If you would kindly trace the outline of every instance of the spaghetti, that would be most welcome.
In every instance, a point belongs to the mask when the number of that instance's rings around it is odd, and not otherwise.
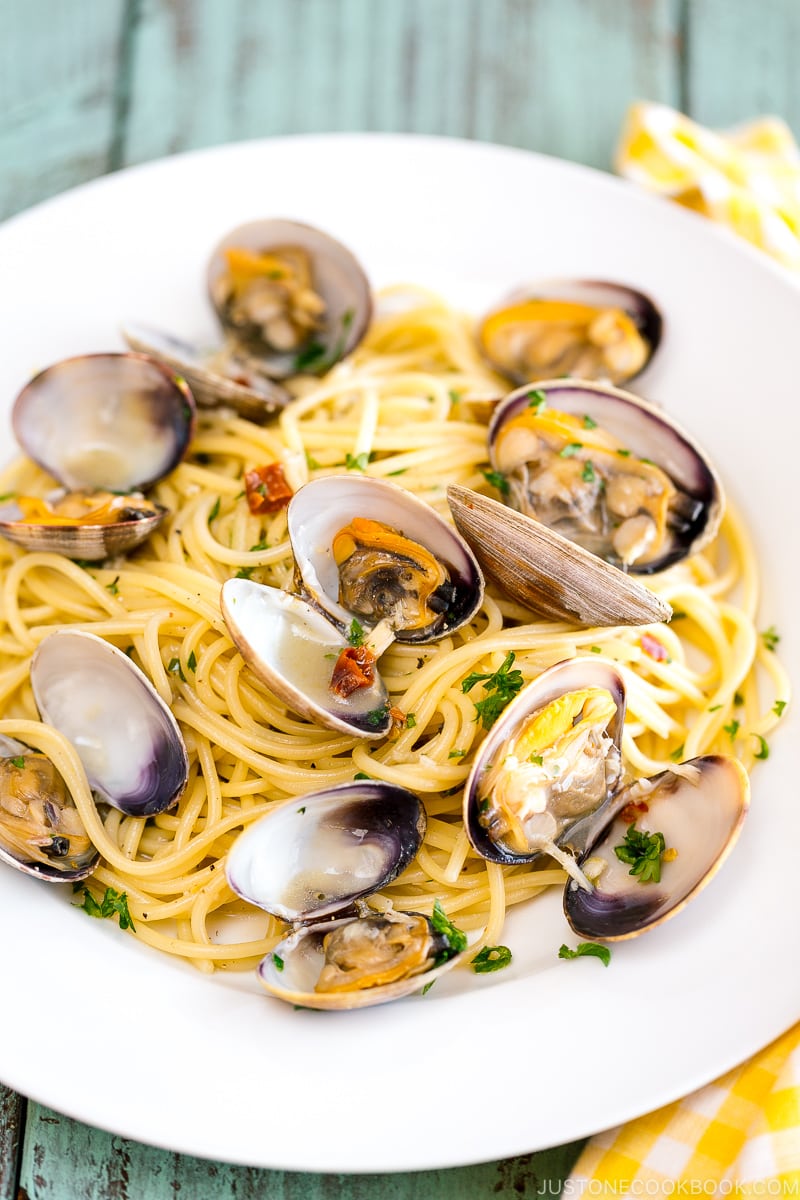
[[[219,609],[219,585],[236,573],[280,588],[290,585],[293,571],[284,510],[254,516],[244,498],[244,472],[277,461],[294,489],[322,474],[355,471],[396,481],[445,514],[448,483],[486,490],[486,408],[504,386],[480,363],[467,320],[429,294],[389,294],[396,311],[379,316],[360,349],[321,380],[298,380],[296,398],[275,423],[262,428],[227,413],[202,411],[188,457],[151,494],[172,511],[171,519],[130,559],[86,567],[51,553],[26,553],[0,542],[0,732],[41,747],[57,762],[102,861],[89,884],[98,898],[106,887],[126,893],[136,937],[162,951],[182,956],[203,970],[250,967],[273,947],[281,933],[280,922],[237,901],[226,883],[222,862],[238,833],[279,801],[366,775],[406,786],[423,798],[430,820],[417,861],[370,903],[430,914],[437,897],[453,921],[474,935],[474,950],[499,942],[506,909],[566,880],[563,870],[493,865],[472,853],[461,820],[461,792],[482,733],[473,697],[460,686],[469,673],[497,671],[511,650],[526,682],[560,659],[601,653],[619,664],[629,692],[622,753],[632,773],[649,775],[700,753],[734,753],[750,768],[789,698],[789,680],[754,625],[758,596],[758,566],[745,527],[730,507],[713,546],[652,579],[650,586],[676,610],[671,626],[581,629],[536,618],[489,587],[482,609],[469,624],[434,644],[393,644],[380,661],[391,703],[405,718],[388,740],[366,743],[313,726],[287,711],[245,665],[228,637]],[[191,760],[189,783],[176,808],[148,820],[96,809],[68,743],[52,730],[41,732],[28,679],[31,653],[48,632],[66,626],[90,630],[129,653],[171,707],[183,730]],[[0,477],[1,492],[44,494],[54,483],[29,461],[20,460]],[[766,707],[758,697],[766,679],[771,698]]]

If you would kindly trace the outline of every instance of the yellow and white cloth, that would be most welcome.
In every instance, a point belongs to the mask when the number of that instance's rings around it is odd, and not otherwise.
[[[790,268],[800,269],[800,152],[787,124],[775,116],[762,117],[725,133],[708,130],[675,110],[660,104],[642,102],[634,104],[627,114],[615,160],[616,170],[624,177],[670,198],[727,226]]]
[[[683,1099],[590,1139],[564,1186],[563,1196],[603,1196],[800,1197],[800,1028],[799,1024],[746,1063]],[[627,114],[616,159],[617,170],[625,177],[723,223],[789,267],[800,269],[800,153],[787,125],[775,117],[761,118],[726,134],[709,131],[664,105],[637,103]]]
[[[744,1064],[691,1095],[626,1124],[593,1137],[583,1151],[562,1193],[563,1198],[602,1196],[800,1197],[800,1024]]]

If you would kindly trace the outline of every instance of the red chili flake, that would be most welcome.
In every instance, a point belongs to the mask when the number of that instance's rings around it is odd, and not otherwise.
[[[656,638],[646,633],[641,636],[640,643],[642,648],[646,654],[656,661],[662,662],[669,660],[669,655],[665,646]]]
[[[377,657],[366,646],[350,647],[342,650],[334,667],[329,689],[344,699],[357,689],[370,685],[374,677],[373,667]]]
[[[276,512],[287,505],[292,497],[293,493],[285,478],[282,463],[275,462],[247,471],[244,478],[247,500],[251,513],[258,514]]]
[[[649,806],[647,802],[643,800],[637,801],[629,801],[623,808],[618,815],[627,825],[635,822],[649,811]]]

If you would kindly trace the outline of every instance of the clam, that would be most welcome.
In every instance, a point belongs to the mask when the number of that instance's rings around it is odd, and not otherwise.
[[[555,530],[600,557],[632,573],[656,573],[706,546],[716,534],[725,505],[721,482],[707,455],[675,421],[645,401],[608,385],[549,380],[532,389],[520,388],[508,395],[495,411],[488,433],[491,464],[503,483],[509,505]]]
[[[343,1010],[380,1004],[420,990],[459,960],[447,933],[436,929],[436,922],[419,913],[396,912],[356,914],[352,905],[389,884],[415,857],[425,832],[425,813],[419,798],[405,788],[373,781],[345,784],[282,803],[239,836],[225,864],[228,881],[235,894],[294,926],[258,967],[260,983],[275,997],[306,1008]]]
[[[73,800],[61,775],[48,757],[15,739],[0,736],[0,860],[25,873],[49,882],[75,882],[86,878],[97,865],[99,855],[90,841]]]
[[[288,508],[288,528],[296,563],[297,587],[343,630],[348,630],[354,618],[369,630],[384,622],[398,642],[427,643],[455,631],[472,618],[483,600],[482,574],[470,547],[429,505],[392,483],[367,477],[331,476],[309,482],[296,493]]]
[[[95,635],[81,630],[58,630],[45,636],[33,655],[30,676],[35,700],[43,721],[60,731],[74,746],[85,769],[89,784],[99,799],[130,815],[143,817],[159,813],[176,803],[188,780],[188,754],[176,720],[142,671],[121,651]]]
[[[602,380],[619,385],[630,381],[645,369],[661,340],[662,317],[650,298],[630,286],[598,281],[548,280],[518,291],[483,319],[476,334],[482,352],[493,368],[516,384],[567,376],[578,379]]]
[[[38,373],[19,393],[12,412],[13,430],[25,452],[63,486],[45,498],[18,496],[0,510],[0,534],[28,550],[52,551],[91,562],[132,549],[146,539],[165,518],[167,509],[146,499],[141,492],[170,472],[184,456],[193,431],[194,403],[186,384],[157,362],[139,354],[94,354],[63,360]]]
[[[511,864],[555,858],[570,875],[565,892],[565,911],[572,928],[581,936],[606,940],[635,936],[678,911],[713,875],[734,844],[750,801],[747,773],[737,761],[719,756],[700,757],[648,779],[625,780],[620,752],[626,700],[623,679],[612,662],[577,659],[556,664],[531,683],[505,711],[481,747],[464,792],[464,824],[473,847],[484,859]]]
[[[292,398],[281,381],[298,374],[321,374],[354,349],[365,333],[373,311],[369,282],[352,252],[328,235],[309,225],[282,219],[255,221],[232,230],[218,243],[211,255],[207,273],[209,295],[225,334],[222,344],[209,350],[140,323],[129,323],[122,331],[128,345],[162,360],[187,380],[199,404],[208,407],[228,406],[247,419],[260,422],[279,412]]]
[[[288,532],[295,560],[295,595],[244,579],[229,579],[222,587],[222,614],[236,646],[251,668],[292,710],[325,727],[359,737],[384,737],[392,725],[388,696],[377,669],[377,660],[393,639],[417,644],[443,637],[469,621],[483,601],[483,578],[474,556],[464,541],[433,509],[396,485],[375,479],[332,476],[310,482],[295,493],[288,508]]]
[[[258,220],[238,227],[223,237],[212,253],[208,271],[209,294],[223,327],[233,336],[234,344],[249,346],[257,354],[265,374],[276,380],[300,373],[320,374],[352,351],[365,334],[372,313],[371,289],[362,268],[348,249],[326,233],[307,224],[283,219]]]

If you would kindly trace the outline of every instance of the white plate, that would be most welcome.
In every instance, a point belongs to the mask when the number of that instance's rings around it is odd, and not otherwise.
[[[686,912],[643,938],[616,946],[609,970],[594,960],[559,962],[557,948],[569,935],[555,894],[514,915],[507,934],[516,962],[499,976],[447,978],[426,997],[347,1015],[298,1012],[268,1000],[249,976],[206,978],[134,943],[109,922],[90,921],[59,893],[9,870],[0,872],[0,944],[5,952],[0,1004],[0,1073],[7,1084],[65,1113],[135,1139],[199,1155],[285,1169],[371,1172],[442,1167],[514,1155],[580,1137],[650,1110],[712,1079],[765,1044],[800,1017],[800,961],[796,953],[800,808],[797,803],[797,750],[800,716],[796,708],[770,742],[770,757],[754,774],[752,812],[730,864]],[[520,280],[563,274],[627,280],[651,292],[666,313],[666,338],[641,388],[668,406],[710,449],[757,537],[765,584],[760,627],[778,626],[783,661],[797,665],[800,603],[797,526],[800,419],[796,365],[800,294],[779,270],[700,219],[590,170],[506,149],[434,139],[356,135],[253,142],[166,160],[95,182],[18,217],[0,229],[0,396],[5,407],[32,369],[77,352],[118,347],[120,321],[139,317],[187,334],[212,332],[201,288],[205,256],[219,234],[243,220],[284,214],[317,223],[343,240],[363,259],[375,285],[407,279],[439,287],[453,303],[478,311]]]

